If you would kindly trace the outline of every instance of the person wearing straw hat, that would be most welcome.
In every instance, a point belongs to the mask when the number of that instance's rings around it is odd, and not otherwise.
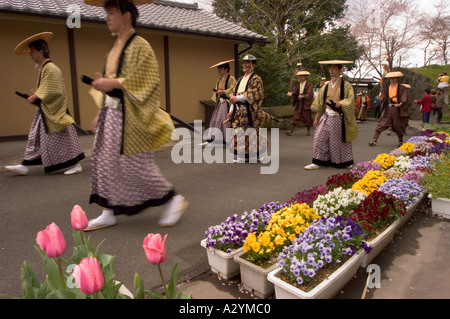
[[[39,69],[37,88],[35,92],[27,98],[28,102],[37,106],[37,112],[32,123],[28,136],[28,141],[22,163],[18,165],[6,166],[5,169],[24,175],[28,174],[32,165],[43,165],[45,174],[65,169],[64,175],[70,175],[82,172],[82,168],[79,162],[86,157],[79,141],[73,118],[68,114],[67,99],[63,75],[60,69],[50,59],[50,51],[47,43],[53,38],[53,32],[41,32],[27,38],[17,45],[14,52],[20,55],[29,54]]]
[[[370,141],[369,146],[373,147],[377,145],[377,141],[382,132],[392,127],[393,131],[397,134],[399,142],[397,143],[399,148],[403,143],[403,137],[406,132],[406,127],[409,119],[408,96],[406,87],[399,83],[399,78],[403,76],[402,72],[397,71],[386,73],[384,81],[388,82],[384,88],[382,93],[383,99],[381,102],[381,116],[371,143]]]
[[[229,107],[229,103],[227,99],[231,94],[236,83],[236,79],[230,73],[230,62],[234,61],[234,59],[222,61],[210,67],[210,69],[217,68],[218,76],[214,92],[211,98],[216,104],[210,120],[209,135],[207,142],[206,142],[201,145],[206,145],[215,141],[217,143],[226,143],[226,129],[230,126],[229,122],[223,123],[226,121]],[[218,133],[217,130],[221,131],[221,137],[220,141],[216,138],[214,130]]]
[[[307,81],[307,78],[310,74],[310,72],[303,70],[299,70],[296,74],[299,80],[292,93],[291,98],[294,107],[293,118],[291,122],[291,127],[290,131],[285,132],[288,136],[292,136],[295,128],[301,120],[307,129],[306,135],[309,136],[310,134],[310,127],[312,126],[311,105],[314,99],[314,93],[312,84]]]
[[[358,94],[358,98],[355,104],[357,111],[357,115],[356,120],[357,118],[357,123],[360,123],[367,120],[367,113],[370,106],[370,98],[366,95],[366,91],[362,91],[362,92]]]
[[[250,54],[246,54],[243,59],[243,69],[244,75],[239,78],[235,86],[234,91],[230,98],[232,105],[226,119],[231,120],[231,126],[233,129],[233,137],[234,141],[229,145],[238,157],[235,161],[237,163],[243,163],[249,161],[251,158],[256,156],[258,160],[261,160],[260,156],[265,150],[260,148],[265,145],[264,136],[259,134],[260,125],[268,120],[270,116],[261,110],[261,107],[264,96],[264,86],[261,77],[255,73],[255,69],[257,61],[256,57]],[[253,128],[256,132],[255,136],[251,136],[245,137],[245,143],[239,143],[238,138],[242,135],[240,131],[246,132],[249,128]]]
[[[104,208],[101,215],[90,221],[85,231],[91,231],[115,225],[117,214],[134,215],[149,207],[167,205],[157,223],[161,226],[173,226],[178,222],[188,205],[184,197],[176,193],[172,184],[163,177],[155,161],[153,141],[158,140],[159,136],[152,131],[152,126],[159,126],[155,119],[160,107],[160,84],[158,63],[154,52],[150,44],[136,33],[135,28],[139,12],[135,4],[128,0],[112,0],[102,1],[84,0],[89,5],[103,6],[106,12],[106,25],[112,35],[116,37],[113,45],[107,56],[103,74],[97,74],[98,78],[92,82],[91,92],[99,110],[92,123],[92,129],[97,133],[92,154],[90,203],[95,203]],[[157,134],[171,137],[173,122],[171,128],[165,129]],[[119,93],[110,96],[115,89]]]
[[[315,170],[327,166],[331,166],[337,168],[351,168],[354,163],[351,142],[357,137],[358,131],[354,108],[355,99],[352,85],[341,76],[343,65],[353,63],[352,61],[340,60],[332,60],[328,61],[321,61],[320,64],[325,64],[329,65],[329,72],[332,79],[320,89],[311,107],[316,114],[314,122],[315,131],[312,163],[304,167],[307,170]]]

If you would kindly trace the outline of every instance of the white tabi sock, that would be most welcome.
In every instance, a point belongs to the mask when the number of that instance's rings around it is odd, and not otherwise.
[[[116,219],[114,213],[115,212],[111,209],[104,209],[101,215],[95,219],[90,222],[91,223],[97,225],[101,224],[102,225],[115,225],[116,223]]]

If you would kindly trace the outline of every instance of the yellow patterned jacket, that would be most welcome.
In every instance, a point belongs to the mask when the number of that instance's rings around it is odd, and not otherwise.
[[[346,141],[350,142],[356,139],[359,131],[357,126],[355,112],[355,99],[354,90],[352,86],[348,81],[344,81],[344,97],[342,100],[338,101],[341,105],[344,115],[346,137]],[[324,96],[325,90],[328,84],[325,84],[319,91],[311,107],[314,112],[318,112],[322,114],[325,112],[326,104],[324,100]]]
[[[156,115],[160,109],[160,89],[159,66],[154,52],[148,41],[141,37],[136,35],[125,49],[122,67],[119,77],[116,75],[112,76],[117,79],[125,89],[123,110],[124,114],[124,122],[122,148],[122,154],[129,155],[151,151],[166,144],[170,141],[170,134],[173,129],[173,122],[171,127],[165,128],[171,132],[159,132],[155,134],[154,129],[155,125]],[[98,99],[95,98],[98,107],[103,107],[103,100],[99,103]],[[164,140],[160,139],[159,136],[165,136]]]
[[[67,112],[67,99],[64,81],[61,70],[55,64],[49,61],[42,66],[39,77],[38,87],[35,93],[41,100],[41,108],[45,127],[47,133],[57,133],[62,131],[75,122],[73,119]]]

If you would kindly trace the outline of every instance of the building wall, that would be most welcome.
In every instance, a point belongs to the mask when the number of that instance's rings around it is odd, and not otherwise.
[[[0,136],[10,136],[27,134],[29,130],[31,123],[36,113],[36,109],[25,100],[15,94],[15,90],[27,94],[32,94],[32,90],[36,88],[38,76],[38,71],[35,67],[34,63],[29,55],[18,55],[13,52],[14,48],[24,39],[36,33],[40,32],[49,31],[54,32],[54,38],[49,44],[50,52],[50,56],[54,63],[59,66],[64,75],[66,89],[69,93],[71,86],[70,75],[70,68],[68,56],[67,34],[65,25],[60,24],[48,23],[49,19],[24,17],[25,21],[21,21],[14,19],[16,15],[8,15],[0,14],[0,28],[2,31],[0,35],[0,68],[1,72],[0,81]],[[69,104],[69,110],[73,115],[73,107],[71,94],[68,94]]]
[[[0,29],[9,31],[0,33],[0,60],[2,73],[0,83],[0,138],[10,138],[14,136],[25,136],[28,132],[33,118],[36,112],[34,107],[13,93],[18,91],[30,94],[30,89],[35,88],[38,74],[38,70],[34,68],[34,63],[28,55],[20,56],[13,53],[15,46],[25,38],[39,32],[50,31],[54,33],[54,39],[49,43],[51,59],[63,71],[71,115],[78,110],[80,119],[79,123],[84,129],[89,130],[91,121],[97,110],[89,94],[89,87],[79,80],[83,74],[95,78],[95,72],[102,72],[106,55],[112,45],[114,40],[104,24],[98,23],[82,22],[81,28],[73,29],[77,80],[79,108],[75,111],[72,96],[74,86],[71,80],[71,71],[68,32],[65,19],[44,18],[24,15],[0,13]],[[204,108],[199,100],[210,100],[217,77],[217,70],[208,67],[220,61],[233,58],[235,43],[227,40],[175,33],[164,33],[148,29],[138,28],[138,33],[149,41],[158,59],[161,84],[161,107],[165,108],[169,101],[172,114],[187,122],[192,123],[196,120],[204,120]],[[166,80],[164,40],[167,36],[168,46],[170,89],[170,98],[166,99]],[[231,73],[234,74],[234,68],[231,64]]]

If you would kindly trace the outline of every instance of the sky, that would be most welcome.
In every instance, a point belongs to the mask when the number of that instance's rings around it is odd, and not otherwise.
[[[410,60],[404,62],[410,66],[417,66],[419,67],[423,65],[423,53],[422,49],[419,45],[416,50],[410,54],[411,56]],[[425,0],[427,1],[419,0],[414,0],[418,5],[420,10],[427,12],[434,13],[435,11],[434,5],[440,3],[441,0]],[[171,0],[174,1],[190,3],[197,3],[200,8],[212,13],[212,8],[211,3],[212,5],[213,0]],[[450,0],[445,0],[448,4],[448,10],[450,14]],[[350,1],[358,1],[356,0],[347,0]]]

